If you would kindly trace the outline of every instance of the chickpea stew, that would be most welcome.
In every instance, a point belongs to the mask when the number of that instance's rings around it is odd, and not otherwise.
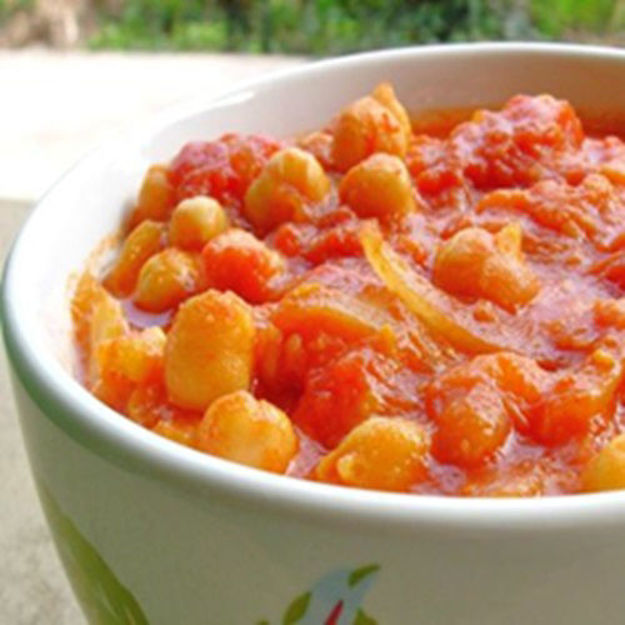
[[[394,491],[466,496],[538,496],[625,488],[625,411],[623,407],[625,349],[625,142],[616,136],[587,134],[572,105],[547,95],[514,97],[498,111],[479,110],[444,132],[413,124],[390,84],[383,84],[347,107],[322,130],[289,140],[231,134],[185,145],[169,164],[150,167],[123,231],[123,241],[113,263],[102,275],[85,271],[73,294],[72,311],[83,382],[99,399],[142,426],[197,450],[264,470],[348,486]]]

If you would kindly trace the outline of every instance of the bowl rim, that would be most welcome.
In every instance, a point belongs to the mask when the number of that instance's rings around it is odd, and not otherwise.
[[[20,268],[33,258],[27,247],[29,233],[37,229],[41,215],[53,205],[56,188],[78,175],[84,165],[120,146],[119,140],[113,138],[74,164],[36,204],[15,240],[5,264],[0,305],[6,349],[17,381],[46,416],[72,438],[96,454],[128,470],[201,496],[217,492],[224,496],[281,513],[375,527],[413,530],[423,528],[490,533],[542,529],[555,531],[618,523],[625,515],[625,491],[532,498],[476,498],[379,492],[344,487],[275,475],[210,456],[170,441],[131,422],[96,399],[48,353],[42,353],[21,321],[28,312],[20,308],[19,287]],[[151,118],[121,142],[125,145],[136,146],[149,139],[154,133],[191,114],[222,103],[245,92],[300,77],[417,56],[441,57],[462,55],[474,59],[484,55],[527,54],[531,55],[616,60],[625,64],[625,50],[568,44],[523,43],[483,43],[423,46],[371,52],[304,64],[240,83],[227,92],[181,104]]]

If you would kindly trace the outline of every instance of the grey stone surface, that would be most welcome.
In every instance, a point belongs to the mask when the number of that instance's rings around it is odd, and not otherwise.
[[[6,359],[3,353],[0,360],[0,602],[0,624],[5,625],[84,625],[84,620],[75,603],[63,574],[43,518],[36,496],[20,434],[6,368]],[[0,258],[2,262],[17,230],[28,213],[28,203],[0,200]]]
[[[61,53],[38,50],[26,50],[18,52],[0,51],[0,83],[2,87],[0,125],[0,258],[3,262],[10,243],[28,211],[28,206],[79,156],[115,129],[122,129],[172,103],[210,91],[217,94],[237,81],[302,61],[275,57],[248,57],[220,55],[170,55]],[[86,625],[72,596],[47,531],[29,472],[8,381],[4,354],[0,358],[0,625]]]

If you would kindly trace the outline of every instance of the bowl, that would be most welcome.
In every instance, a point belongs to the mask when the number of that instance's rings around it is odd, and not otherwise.
[[[489,44],[417,48],[368,54],[318,63],[250,83],[214,100],[194,102],[150,122],[133,135],[115,139],[80,162],[41,200],[16,240],[5,270],[2,295],[3,329],[22,429],[40,499],[67,573],[90,624],[139,625],[474,625],[525,624],[614,625],[625,612],[625,492],[532,499],[467,499],[380,493],[296,480],[247,468],[185,448],[143,429],[101,404],[71,376],[73,352],[69,328],[68,275],[80,270],[103,236],[115,231],[148,163],[168,159],[186,141],[230,131],[259,131],[284,136],[321,126],[342,106],[386,79],[393,81],[401,99],[411,111],[499,104],[513,94],[546,92],[569,99],[580,111],[617,116],[625,105],[625,52],[601,48],[553,45]]]

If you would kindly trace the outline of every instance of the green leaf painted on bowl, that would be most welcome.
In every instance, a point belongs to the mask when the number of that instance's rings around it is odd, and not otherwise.
[[[349,586],[352,587],[356,586],[359,583],[366,578],[375,573],[380,569],[380,566],[376,564],[371,564],[359,568],[353,571],[350,575],[348,581]]]
[[[291,625],[302,619],[306,614],[311,598],[311,593],[307,592],[295,598],[287,609],[283,618],[283,625]]]
[[[59,506],[45,487],[40,487],[40,494],[42,503],[52,530],[55,535],[59,554],[64,564],[74,590],[84,610],[91,625],[150,625],[138,603],[130,591],[119,581],[114,573],[97,551],[81,533],[70,519],[64,515]]]
[[[363,611],[359,610],[353,623],[353,625],[378,625],[378,621],[369,616]]]
[[[378,625],[378,621],[369,616],[362,608],[365,596],[373,583],[375,576],[380,569],[379,564],[368,564],[353,570],[345,568],[332,571],[318,580],[309,591],[296,597],[287,608],[281,621],[281,625],[326,625],[330,623],[344,625]],[[269,621],[265,619],[257,621],[256,625],[270,625]]]

